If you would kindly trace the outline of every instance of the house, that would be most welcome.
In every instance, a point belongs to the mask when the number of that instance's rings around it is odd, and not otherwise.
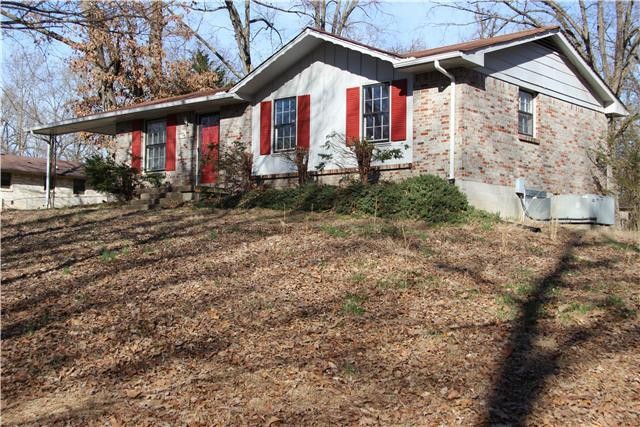
[[[309,170],[315,171],[328,139],[336,139],[338,145],[352,138],[365,138],[384,148],[400,148],[402,157],[381,164],[381,179],[394,179],[428,173],[448,178],[465,192],[473,205],[509,217],[519,217],[522,209],[513,189],[516,178],[523,178],[528,188],[558,194],[579,194],[596,192],[588,150],[604,141],[609,117],[628,115],[626,109],[597,74],[584,61],[557,27],[544,27],[495,37],[404,54],[389,52],[317,30],[307,28],[232,87],[225,90],[199,92],[50,124],[33,129],[35,133],[49,135],[83,131],[115,135],[117,142],[116,157],[144,172],[162,172],[173,184],[185,186],[214,185],[218,177],[213,160],[233,141],[241,141],[253,154],[253,174],[267,184],[286,185],[295,180],[295,168],[285,154],[296,146],[309,148]],[[348,165],[329,164],[316,176],[320,182],[336,182],[339,177],[352,171]]]
[[[0,159],[1,187],[0,192],[0,206],[4,209],[37,209],[46,207],[47,203],[46,194],[46,177],[47,163],[46,159],[20,156],[8,154],[1,154]],[[56,174],[50,178],[51,193],[55,207],[61,207],[101,203],[108,200],[108,196],[95,191],[88,187],[82,165],[76,162],[57,160],[56,165]]]

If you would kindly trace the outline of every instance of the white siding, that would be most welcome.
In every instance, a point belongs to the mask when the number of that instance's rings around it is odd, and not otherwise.
[[[4,209],[37,209],[44,208],[46,204],[46,193],[44,189],[45,176],[15,173],[11,172],[11,187],[7,189],[3,188],[0,191],[0,206]],[[73,194],[73,178],[68,178],[58,177],[56,182],[55,195],[55,207],[63,207],[80,205],[96,204],[111,200],[109,196],[97,192],[86,187],[85,193],[81,195],[77,195]]]
[[[408,79],[407,110],[407,140],[403,142],[391,142],[379,145],[403,149],[403,158],[386,162],[384,164],[399,164],[412,162],[412,120],[413,112],[412,101],[413,75],[398,72],[390,63],[325,42],[279,78],[269,83],[257,93],[254,99],[252,111],[252,150],[254,154],[254,175],[264,175],[294,172],[295,168],[290,162],[278,155],[260,155],[260,108],[259,103],[263,101],[307,94],[311,95],[310,150],[309,170],[313,170],[320,161],[318,154],[323,152],[322,147],[328,136],[334,133],[344,135],[346,120],[346,88],[400,79]],[[337,165],[327,165],[327,169],[334,169]]]
[[[486,54],[484,67],[477,68],[481,72],[510,83],[572,103],[599,111],[603,111],[603,105],[592,93],[566,58],[549,48],[537,43],[529,43]]]

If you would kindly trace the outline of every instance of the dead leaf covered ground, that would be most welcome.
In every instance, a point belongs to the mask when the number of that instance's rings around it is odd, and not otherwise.
[[[561,230],[557,239],[507,224],[482,223],[435,227],[413,222],[387,222],[322,214],[294,214],[265,210],[212,210],[187,207],[158,211],[133,211],[103,207],[41,212],[2,212],[2,424],[155,425],[159,424],[224,425],[382,425],[491,424],[640,425],[640,255],[637,243],[601,233]]]

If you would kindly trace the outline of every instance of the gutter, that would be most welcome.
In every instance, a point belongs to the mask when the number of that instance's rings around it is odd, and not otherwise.
[[[41,126],[34,127],[26,129],[26,131],[37,134],[46,135],[51,135],[52,131],[55,133],[55,128],[95,121],[103,119],[116,118],[138,113],[143,113],[183,106],[187,107],[190,105],[206,102],[223,100],[246,101],[241,97],[231,92],[220,92],[212,95],[207,95],[191,98],[165,102],[149,105],[136,106],[79,117],[60,121]],[[74,130],[70,132],[77,132],[82,130]]]
[[[450,79],[450,106],[449,129],[450,142],[449,149],[449,181],[451,184],[455,183],[455,167],[454,163],[455,153],[455,140],[456,110],[456,81],[454,75],[443,68],[440,64],[439,60],[435,60],[434,63],[435,69]]]

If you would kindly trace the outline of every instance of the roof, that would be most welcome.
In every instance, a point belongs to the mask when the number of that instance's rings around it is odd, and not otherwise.
[[[406,55],[399,53],[386,50],[373,46],[339,35],[333,34],[329,32],[317,29],[310,27],[306,27],[304,31],[309,31],[317,33],[326,35],[340,40],[360,46],[370,50],[385,54],[390,56],[394,56],[398,58],[402,58]]]
[[[46,158],[29,157],[7,154],[0,154],[0,170],[3,172],[24,173],[29,174],[46,175],[47,166],[47,162]],[[56,176],[64,176],[76,178],[85,178],[84,169],[83,165],[79,162],[56,160]]]
[[[547,26],[491,37],[478,39],[466,42],[433,48],[429,49],[410,52],[403,54],[406,59],[411,57],[420,58],[445,53],[457,51],[467,53],[480,49],[498,45],[546,33],[552,31],[559,30],[559,26]]]
[[[139,119],[154,119],[170,113],[189,112],[204,113],[213,111],[221,105],[227,105],[246,102],[234,94],[222,89],[201,91],[173,97],[153,100],[99,113],[82,116],[34,127],[27,130],[34,133],[44,135],[59,135],[76,132],[90,132],[111,135],[117,134],[116,123]]]
[[[30,129],[34,133],[49,135],[86,131],[115,135],[117,122],[138,119],[148,119],[163,114],[187,111],[203,112],[224,105],[251,101],[253,95],[265,84],[283,73],[324,41],[392,63],[393,67],[407,73],[415,73],[433,70],[436,62],[448,68],[465,67],[483,67],[485,53],[533,41],[544,39],[552,40],[583,77],[603,100],[605,114],[628,116],[627,110],[598,74],[588,65],[562,33],[558,26],[547,26],[503,35],[401,54],[388,51],[340,36],[308,27],[300,33],[239,81],[233,87],[203,91],[167,98],[152,100],[126,107],[40,126]]]
[[[158,98],[133,104],[128,106],[116,108],[105,111],[105,113],[126,111],[137,108],[147,106],[152,106],[169,102],[187,100],[200,97],[212,95],[225,92],[231,87],[227,86],[223,88],[207,89],[175,96],[162,98]],[[82,118],[94,115],[89,113],[89,115],[80,116],[77,118]]]

